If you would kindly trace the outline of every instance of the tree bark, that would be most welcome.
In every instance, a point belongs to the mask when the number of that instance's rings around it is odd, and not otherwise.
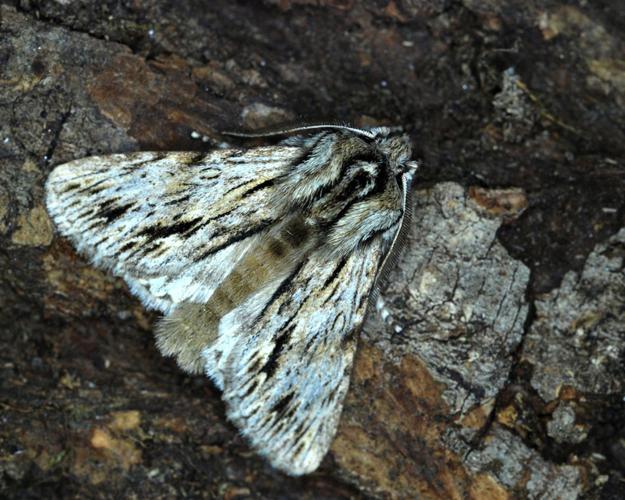
[[[473,0],[388,0],[143,1],[25,0],[0,3],[0,493],[14,497],[146,497],[183,495],[214,498],[621,498],[625,479],[625,126],[625,13],[620,2]],[[285,477],[258,458],[226,418],[219,391],[205,378],[187,376],[155,349],[151,329],[157,314],[145,311],[121,281],[91,266],[57,235],[43,205],[44,181],[54,165],[89,155],[144,150],[210,150],[225,141],[219,130],[261,128],[286,121],[345,121],[358,126],[403,125],[422,164],[416,181],[414,216],[406,248],[384,294],[394,323],[384,322],[372,310],[364,329],[337,438],[318,472],[302,478]]]

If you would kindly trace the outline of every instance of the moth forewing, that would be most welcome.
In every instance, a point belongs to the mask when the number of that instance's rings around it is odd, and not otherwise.
[[[222,389],[228,416],[249,439],[253,447],[279,469],[294,475],[312,472],[324,457],[335,433],[348,384],[356,341],[374,285],[383,279],[399,246],[408,216],[411,172],[409,140],[390,128],[359,129],[340,125],[323,125],[280,131],[286,133],[316,133],[292,136],[281,144],[244,150],[226,149],[207,153],[139,153],[88,158],[56,167],[46,186],[48,208],[61,233],[96,264],[122,277],[147,307],[160,309],[165,315],[156,328],[157,345],[164,355],[174,355],[182,368],[192,372],[204,371]]]
[[[362,323],[367,306],[367,296],[373,285],[382,242],[378,240],[358,249],[346,257],[329,260],[322,252],[313,252],[296,274],[291,278],[289,287],[282,287],[264,306],[264,311],[248,329],[249,335],[240,336],[230,355],[230,362],[225,374],[224,395],[230,417],[263,455],[275,466],[291,474],[302,474],[314,470],[328,450],[336,430],[344,396],[348,386],[356,340],[355,333]]]
[[[48,209],[60,232],[97,265],[108,269],[125,280],[146,306],[167,313],[184,301],[205,302],[245,252],[254,239],[284,215],[269,207],[266,191],[302,153],[298,147],[273,147],[248,150],[220,150],[209,153],[135,153],[86,158],[57,166],[46,183],[46,201]]]

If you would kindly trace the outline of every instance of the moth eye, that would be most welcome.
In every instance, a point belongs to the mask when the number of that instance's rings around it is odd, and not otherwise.
[[[416,161],[406,161],[404,165],[404,172],[415,172],[419,167],[419,163]]]
[[[403,174],[408,173],[413,173],[418,169],[419,165],[417,161],[405,161],[399,165],[397,176],[398,178],[402,176]]]

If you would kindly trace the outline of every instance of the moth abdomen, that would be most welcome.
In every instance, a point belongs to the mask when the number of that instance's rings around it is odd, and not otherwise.
[[[305,256],[315,240],[315,232],[312,226],[301,216],[294,216],[275,229],[260,237],[257,243],[251,247],[218,287],[206,305],[213,303],[213,307],[220,315],[224,315],[239,305],[252,294],[278,277],[288,274]]]
[[[221,318],[241,305],[252,295],[278,278],[286,277],[305,256],[313,245],[315,232],[302,216],[296,216],[291,218],[277,228],[259,237],[257,242],[241,258],[204,304],[187,302],[180,305],[167,318],[160,322],[156,334],[158,347],[164,355],[175,356],[180,366],[187,371],[195,373],[203,370],[203,360],[200,353],[216,339]]]

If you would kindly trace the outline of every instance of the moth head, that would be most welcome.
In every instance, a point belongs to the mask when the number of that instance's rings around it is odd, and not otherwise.
[[[411,161],[412,153],[411,143],[409,137],[396,128],[384,127],[371,128],[372,137],[376,144],[377,148],[386,159],[391,171],[396,175],[408,174],[412,175],[418,167],[417,161]]]

